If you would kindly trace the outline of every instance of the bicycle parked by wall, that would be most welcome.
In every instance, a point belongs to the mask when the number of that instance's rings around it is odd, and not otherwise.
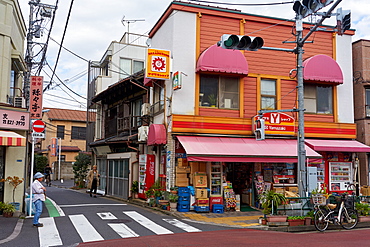
[[[349,195],[347,193],[343,193],[343,194],[333,198],[340,203],[335,204],[327,203],[329,200],[323,195],[312,195],[312,198],[315,209],[314,216],[314,222],[315,228],[319,231],[325,231],[330,223],[332,224],[341,225],[345,229],[353,229],[357,225],[358,221],[358,214],[354,207],[355,200],[355,196]]]

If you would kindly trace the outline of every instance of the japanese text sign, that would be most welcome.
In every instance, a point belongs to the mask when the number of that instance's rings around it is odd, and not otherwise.
[[[170,61],[171,57],[170,55],[170,51],[166,50],[162,50],[150,48],[148,48],[147,52],[145,76],[146,78],[155,79],[169,80],[170,78]]]
[[[29,113],[27,112],[14,111],[5,109],[0,109],[0,118],[1,116],[0,127],[2,129],[13,129],[28,130],[29,128],[29,121],[30,123]]]
[[[262,118],[265,120],[265,134],[276,135],[295,135],[295,118],[285,113],[279,112],[271,112],[269,113],[264,113]]]
[[[30,79],[30,95],[29,106],[30,118],[33,119],[41,119],[42,117],[42,105],[43,85],[43,77],[41,76],[31,76]]]

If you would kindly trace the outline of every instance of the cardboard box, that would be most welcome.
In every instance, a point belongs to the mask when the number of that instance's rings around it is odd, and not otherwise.
[[[190,168],[188,168],[176,167],[176,174],[179,174],[190,173]]]
[[[198,199],[199,198],[208,198],[208,190],[206,189],[196,189],[195,193],[195,197]]]
[[[287,190],[291,192],[296,193],[296,194],[299,193],[298,187],[288,187]]]
[[[283,188],[274,188],[274,190],[277,194],[278,193],[284,194],[285,193],[285,189]]]
[[[364,196],[370,196],[370,187],[365,185],[360,188],[360,193]]]
[[[178,167],[180,167],[187,168],[188,166],[188,162],[186,158],[179,158],[177,159],[178,163]]]
[[[206,172],[206,163],[202,162],[189,162],[191,171],[192,174],[198,172]]]
[[[189,186],[189,182],[188,178],[177,178],[176,181],[176,186],[181,187],[185,187]]]
[[[207,176],[205,175],[199,175],[196,173],[193,178],[193,183],[194,187],[207,187]]]
[[[188,174],[186,173],[178,173],[180,174],[176,174],[176,179],[188,179],[187,175],[188,177]]]

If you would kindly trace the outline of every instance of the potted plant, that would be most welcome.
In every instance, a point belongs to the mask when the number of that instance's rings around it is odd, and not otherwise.
[[[16,211],[16,209],[14,205],[9,203],[2,206],[3,213],[3,217],[12,217],[14,212]]]
[[[268,191],[265,191],[260,194],[259,198],[261,202],[261,204],[263,208],[263,214],[268,215],[267,217],[268,221],[286,221],[287,216],[281,215],[277,217],[271,217],[272,215],[277,214],[277,209],[278,207],[286,202],[286,199],[284,194],[278,193],[272,190]]]
[[[133,181],[132,184],[131,189],[130,189],[132,193],[132,197],[136,199],[138,198],[139,185],[138,181]]]
[[[176,185],[175,187],[171,187],[170,190],[171,193],[174,194],[178,194],[178,188]]]
[[[0,202],[0,215],[2,215],[4,206],[5,206],[5,203],[4,202]]]
[[[178,196],[177,194],[171,194],[173,193],[169,194],[169,198],[170,206],[171,211],[175,211],[175,210],[177,206]]]
[[[211,107],[216,107],[217,103],[217,96],[216,98],[215,94],[212,94],[208,95],[208,100],[210,104]]]
[[[287,220],[289,224],[289,226],[295,226],[304,225],[305,223],[305,216],[289,216],[288,215]]]
[[[19,203],[16,203],[15,200],[15,191],[18,185],[20,185],[24,180],[24,178],[20,178],[17,176],[12,176],[14,177],[9,176],[8,177],[4,179],[0,179],[0,182],[7,182],[11,185],[13,186],[13,202],[12,202],[17,208],[18,211],[19,209]]]
[[[305,225],[311,225],[312,221],[314,218],[314,210],[309,210],[311,211],[308,211],[305,217]]]
[[[358,213],[359,217],[359,222],[366,222],[370,221],[369,212],[369,205],[366,203],[357,203],[356,202],[355,207]]]

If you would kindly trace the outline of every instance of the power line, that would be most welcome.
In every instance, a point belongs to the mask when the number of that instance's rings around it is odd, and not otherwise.
[[[63,34],[61,44],[59,48],[59,49],[56,61],[54,68],[53,73],[51,77],[50,82],[44,89],[43,92],[44,92],[49,89],[53,80],[53,78],[55,74],[56,70],[60,55],[61,51],[62,45],[64,41],[65,36],[68,25],[71,12],[74,0],[71,0],[71,2],[67,18]]]

